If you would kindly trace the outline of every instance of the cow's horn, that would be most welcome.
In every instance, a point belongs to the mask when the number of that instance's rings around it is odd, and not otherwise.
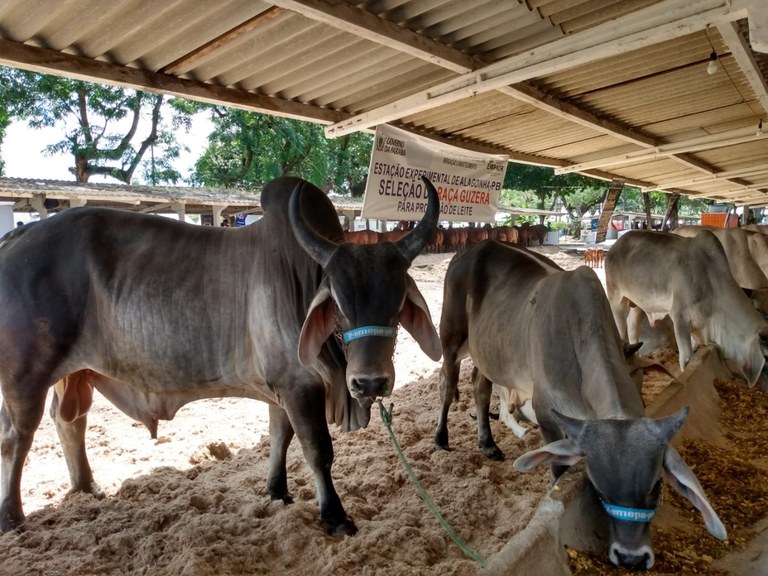
[[[428,202],[426,212],[422,219],[413,231],[401,239],[396,244],[400,251],[407,257],[409,261],[413,261],[416,257],[424,248],[427,244],[429,239],[436,228],[439,216],[439,200],[437,192],[432,183],[425,176],[421,176],[426,186],[428,195]]]
[[[333,241],[320,235],[309,225],[305,221],[300,208],[300,199],[302,192],[302,186],[306,183],[302,181],[296,186],[291,195],[289,206],[289,220],[295,236],[298,242],[307,253],[318,263],[324,267],[337,246]]]

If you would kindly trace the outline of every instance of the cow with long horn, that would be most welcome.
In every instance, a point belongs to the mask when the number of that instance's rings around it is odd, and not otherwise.
[[[86,207],[69,209],[51,219],[14,230],[0,240],[0,362],[2,458],[0,464],[0,529],[7,532],[24,522],[20,490],[23,465],[43,414],[47,390],[56,385],[51,409],[70,474],[72,489],[102,497],[85,454],[86,419],[94,387],[125,413],[145,424],[156,437],[158,419],[171,419],[180,407],[197,399],[226,396],[248,397],[270,403],[270,464],[267,485],[271,498],[291,502],[286,471],[286,451],[294,435],[298,436],[307,461],[315,476],[321,516],[329,532],[353,534],[358,530],[343,508],[331,478],[333,452],[328,422],[350,430],[367,426],[374,398],[391,394],[395,377],[392,358],[398,323],[411,333],[430,357],[440,359],[440,344],[426,304],[407,270],[436,226],[440,204],[434,186],[425,180],[429,208],[417,228],[400,242],[363,246],[346,244],[334,207],[323,192],[302,179],[283,177],[265,185],[261,198],[265,217],[251,226],[227,229],[195,226],[146,214]]]

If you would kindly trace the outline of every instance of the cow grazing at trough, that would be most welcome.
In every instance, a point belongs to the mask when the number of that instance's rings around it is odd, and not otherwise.
[[[685,368],[693,353],[692,338],[698,345],[715,344],[726,359],[741,373],[751,387],[758,379],[765,363],[765,355],[768,351],[768,325],[732,276],[723,246],[712,232],[704,230],[692,238],[652,231],[631,231],[619,238],[605,256],[606,290],[619,332],[625,341],[636,342],[641,318],[646,315],[651,325],[668,315],[672,320],[681,369]]]
[[[684,226],[674,229],[673,233],[688,238],[696,236],[701,230],[707,230],[716,236],[725,251],[731,273],[738,284],[747,294],[757,309],[765,316],[768,312],[768,278],[758,262],[758,257],[763,264],[768,258],[768,253],[765,253],[766,239],[763,235],[738,228],[721,228],[705,226]]]
[[[630,568],[649,569],[653,563],[649,524],[659,499],[662,474],[700,510],[711,533],[724,540],[726,531],[707,500],[695,476],[669,442],[686,420],[687,408],[668,418],[645,418],[641,395],[627,368],[623,344],[616,329],[602,285],[593,270],[585,266],[566,272],[544,257],[516,247],[491,241],[471,246],[451,260],[445,278],[443,310],[439,328],[444,360],[440,375],[442,403],[435,439],[438,448],[448,449],[448,411],[457,387],[461,359],[469,354],[477,369],[474,385],[479,445],[486,457],[497,459],[504,457],[492,437],[488,414],[492,385],[504,386],[520,406],[532,402],[528,415],[537,422],[547,445],[519,457],[514,466],[523,472],[542,464],[551,465],[554,478],[583,458],[586,462],[587,475],[609,518],[611,529],[609,556],[612,563]]]
[[[391,394],[395,375],[392,360],[398,323],[410,332],[428,355],[439,360],[439,341],[425,301],[407,270],[436,226],[440,204],[434,186],[425,181],[429,202],[425,216],[412,233],[398,242],[363,246],[346,243],[333,205],[319,189],[301,179],[282,177],[264,186],[261,198],[265,216],[251,226],[234,229],[200,227],[145,214],[98,208],[72,208],[55,217],[9,233],[0,242],[0,363],[2,455],[0,527],[4,532],[20,525],[24,518],[20,493],[21,470],[43,413],[47,390],[58,381],[51,409],[71,476],[72,490],[100,495],[85,453],[86,414],[93,386],[125,413],[145,423],[155,435],[158,419],[171,419],[182,405],[201,398],[236,396],[269,402],[270,462],[267,485],[271,498],[291,502],[286,473],[286,451],[295,433],[315,478],[321,517],[330,533],[355,534],[356,527],[345,511],[331,479],[333,452],[328,422],[350,430],[367,426],[374,398]]]

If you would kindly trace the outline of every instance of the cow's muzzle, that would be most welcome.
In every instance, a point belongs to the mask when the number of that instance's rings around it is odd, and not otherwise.
[[[652,550],[647,546],[642,546],[635,550],[630,550],[614,542],[610,547],[609,558],[614,565],[635,571],[641,571],[648,570],[654,565],[654,555]]]
[[[383,374],[378,375],[358,375],[350,377],[348,381],[348,387],[351,394],[356,399],[384,397],[388,396],[392,393],[393,384],[391,376]]]

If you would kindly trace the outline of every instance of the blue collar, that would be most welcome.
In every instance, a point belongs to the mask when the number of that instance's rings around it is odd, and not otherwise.
[[[603,501],[602,504],[604,509],[611,518],[624,521],[650,523],[655,514],[655,510],[624,507],[610,504]]]
[[[388,337],[395,338],[397,335],[397,327],[381,326],[363,326],[343,332],[343,341],[345,345],[356,339],[373,336],[382,337]]]

